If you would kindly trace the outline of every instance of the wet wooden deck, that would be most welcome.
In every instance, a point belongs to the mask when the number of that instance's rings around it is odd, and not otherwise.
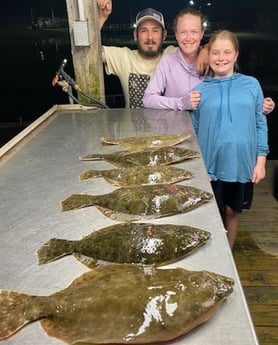
[[[236,241],[233,251],[234,257],[245,293],[260,345],[278,345],[278,237],[278,160],[271,160],[267,162],[267,178],[255,187],[255,192],[253,204],[251,210],[246,211],[242,214],[239,232]]]

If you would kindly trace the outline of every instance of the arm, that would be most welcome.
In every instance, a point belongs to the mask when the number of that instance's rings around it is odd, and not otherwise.
[[[200,98],[198,104],[192,111],[190,111],[191,118],[193,127],[197,138],[198,138],[199,130],[200,114],[200,110],[198,106],[201,100],[201,97]],[[201,95],[201,91],[199,89],[195,88],[191,91],[194,92],[198,92],[199,96],[201,96]]]
[[[97,2],[99,13],[99,25],[100,31],[105,23],[112,12],[112,0],[97,0]]]
[[[267,115],[273,111],[275,107],[275,102],[271,99],[273,98],[267,97],[265,99],[264,97],[263,108],[263,113]]]
[[[261,180],[265,178],[266,172],[265,168],[266,162],[266,158],[269,151],[267,134],[268,132],[267,125],[267,121],[265,115],[261,112],[261,107],[263,96],[263,92],[259,86],[259,100],[256,107],[256,117],[257,139],[257,157],[256,164],[253,171],[252,182],[256,184],[260,182]]]
[[[209,71],[210,65],[209,67],[208,56],[208,50],[207,43],[206,45],[202,47],[199,51],[198,57],[197,60],[197,73],[201,75],[207,75]]]
[[[185,105],[188,105],[190,101],[189,95],[182,97],[176,98],[178,97],[170,97],[164,96],[164,93],[166,84],[165,75],[160,75],[159,71],[156,71],[154,75],[152,76],[146,89],[144,94],[143,101],[143,106],[147,108],[162,109],[184,110],[189,108]]]
[[[150,80],[145,92],[143,99],[143,105],[148,108],[182,110],[188,110],[193,108],[192,103],[196,106],[198,96],[194,93],[191,95],[188,82],[184,86],[183,81],[186,76],[184,76],[178,71],[173,72],[173,65],[176,61],[171,58],[172,54],[171,53],[163,56],[157,65],[156,69]]]
[[[190,112],[192,122],[195,133],[198,139],[199,125],[199,113],[198,109],[195,110]]]
[[[143,98],[143,106],[147,108],[164,109],[173,109],[173,105],[171,105],[169,101],[164,96],[164,94],[166,86],[166,79],[165,66],[162,66],[161,60],[160,60],[153,75],[152,76],[145,91]]]
[[[266,161],[266,157],[264,156],[258,156],[257,158],[256,165],[253,171],[252,182],[256,184],[258,183],[265,178],[266,174],[266,168],[265,170]]]
[[[110,15],[112,11],[112,0],[97,0],[97,2],[99,13],[99,26],[100,30],[101,30],[104,24]],[[102,55],[101,55],[103,64],[104,63],[108,63],[107,62],[105,54],[104,49],[102,49]]]

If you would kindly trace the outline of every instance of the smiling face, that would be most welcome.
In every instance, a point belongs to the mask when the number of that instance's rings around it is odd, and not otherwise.
[[[153,58],[157,56],[161,53],[162,47],[163,42],[167,34],[166,29],[164,31],[162,27],[157,21],[150,19],[144,21],[139,25],[138,29],[134,31],[134,38],[137,42],[137,47],[139,54],[145,58]]]
[[[237,41],[233,41],[233,36],[229,36],[229,33],[223,32],[220,34],[216,35],[215,39],[212,39],[212,41],[209,45],[209,63],[212,70],[215,78],[229,77],[234,73],[235,65],[237,61],[238,55],[239,54]]]
[[[202,20],[199,16],[186,13],[188,14],[184,14],[177,19],[175,30],[175,35],[183,56],[188,63],[194,63],[197,57],[199,48],[204,32],[202,24]]]

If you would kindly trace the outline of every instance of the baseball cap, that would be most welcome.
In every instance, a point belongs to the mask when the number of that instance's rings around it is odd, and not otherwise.
[[[136,17],[136,28],[144,21],[148,19],[151,19],[157,21],[162,27],[165,31],[165,26],[164,19],[162,13],[152,8],[146,8],[139,12]]]

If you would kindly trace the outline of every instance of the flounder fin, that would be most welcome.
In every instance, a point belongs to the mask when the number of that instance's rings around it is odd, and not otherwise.
[[[0,341],[8,338],[22,328],[27,324],[35,320],[27,319],[26,314],[26,305],[28,304],[28,300],[32,297],[22,293],[20,293],[7,290],[0,290]]]
[[[92,269],[99,265],[98,262],[99,261],[95,259],[81,254],[79,253],[75,253],[74,251],[73,255],[77,260],[89,268]]]
[[[90,169],[92,170],[87,170],[83,172],[79,175],[79,180],[85,180],[92,179],[97,177],[101,177],[103,172],[102,170],[94,170]]]
[[[96,208],[101,212],[107,217],[113,220],[119,221],[122,222],[129,222],[141,219],[140,216],[131,214],[127,214],[118,212],[101,206],[100,205],[96,205]]]
[[[117,145],[119,143],[117,139],[114,139],[106,137],[101,137],[101,139],[100,139],[102,144],[105,145]]]
[[[183,140],[187,140],[191,138],[191,133],[187,132],[185,132],[178,135],[179,138],[180,136]]]
[[[90,342],[91,343],[77,342],[72,344],[73,345],[97,345],[99,344],[94,344]]]
[[[89,206],[93,206],[94,205],[93,200],[93,196],[84,194],[73,194],[70,196],[62,201],[62,211],[66,211],[70,210],[77,209]]]
[[[88,155],[81,156],[78,158],[82,161],[89,161],[102,160],[104,159],[104,155],[100,154],[86,154]]]

